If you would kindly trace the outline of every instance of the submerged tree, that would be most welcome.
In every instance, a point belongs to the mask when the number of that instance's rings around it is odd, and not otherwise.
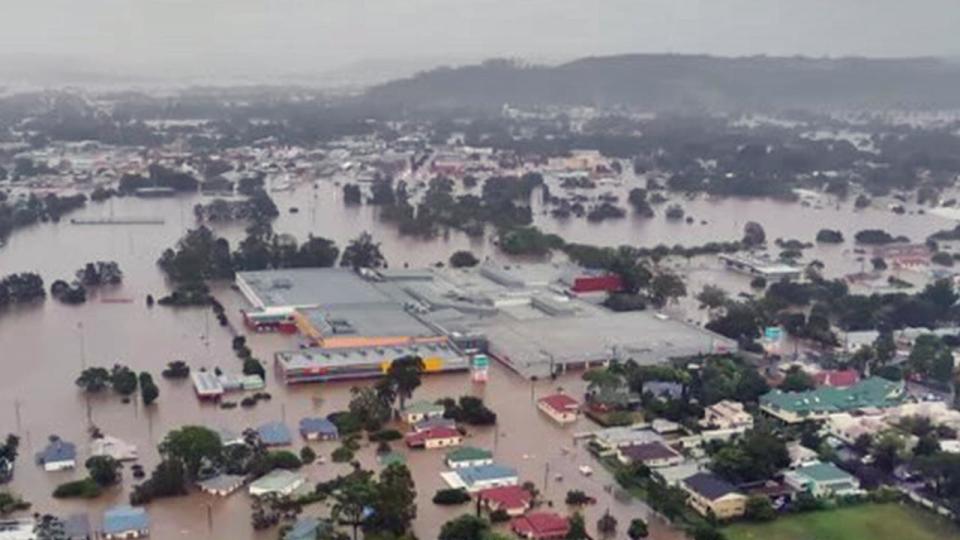
[[[412,397],[413,393],[421,384],[421,377],[425,369],[424,361],[418,356],[405,356],[396,359],[391,363],[387,371],[385,379],[386,383],[392,387],[397,398],[399,398],[399,405],[402,410],[405,406],[406,400]]]
[[[340,265],[344,267],[350,267],[356,270],[363,268],[369,268],[374,269],[381,268],[386,266],[386,261],[380,250],[380,244],[374,241],[372,235],[367,232],[363,232],[362,234],[350,242],[344,250]]]

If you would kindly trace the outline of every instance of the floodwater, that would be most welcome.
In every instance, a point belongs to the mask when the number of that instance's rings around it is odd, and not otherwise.
[[[239,372],[240,364],[230,349],[231,336],[205,308],[145,308],[146,294],[163,295],[168,288],[154,261],[194,223],[192,209],[199,197],[155,200],[121,199],[91,205],[69,217],[165,217],[167,223],[157,226],[79,226],[68,223],[42,224],[15,232],[0,253],[0,275],[22,271],[39,271],[48,285],[58,278],[68,278],[87,261],[117,260],[126,275],[123,285],[95,292],[84,306],[65,306],[50,298],[42,304],[11,309],[0,316],[0,434],[16,432],[24,439],[14,481],[5,487],[33,503],[36,512],[88,512],[96,525],[104,508],[126,501],[133,480],[127,468],[122,486],[93,501],[54,501],[50,494],[58,483],[81,477],[84,471],[45,473],[31,458],[52,433],[79,445],[81,462],[88,456],[88,424],[137,445],[148,471],[157,463],[156,446],[167,431],[189,423],[240,430],[271,420],[284,420],[293,430],[302,416],[328,413],[346,406],[351,384],[332,384],[285,388],[269,376],[268,387],[274,398],[251,409],[224,410],[197,402],[189,383],[165,381],[158,374],[168,361],[183,359],[193,368],[218,366],[227,372]],[[648,515],[642,502],[621,503],[603,489],[614,482],[573,440],[572,433],[595,428],[587,419],[562,429],[537,413],[532,400],[560,386],[580,395],[583,384],[576,375],[532,384],[496,365],[486,386],[473,385],[465,373],[427,378],[415,397],[429,399],[467,394],[480,394],[499,415],[498,437],[492,429],[473,429],[467,443],[496,449],[496,460],[519,469],[522,480],[534,481],[555,506],[562,509],[565,491],[577,487],[600,500],[585,511],[590,530],[608,508],[624,530],[632,517]],[[682,203],[696,224],[666,222],[661,209],[653,220],[624,219],[594,225],[578,219],[559,223],[537,212],[536,224],[571,241],[619,245],[691,244],[739,238],[746,220],[761,222],[770,239],[782,236],[810,241],[821,227],[840,228],[849,239],[859,229],[878,227],[919,240],[932,231],[953,226],[950,221],[930,215],[897,216],[880,208],[853,212],[848,201],[843,207],[807,208],[797,204],[736,200],[712,201],[703,198]],[[392,265],[422,266],[445,260],[454,250],[470,249],[482,257],[500,257],[490,239],[472,239],[455,232],[428,241],[405,237],[376,223],[376,208],[343,208],[339,188],[329,182],[273,195],[282,213],[274,228],[304,239],[308,233],[335,239],[341,247],[363,230],[372,231]],[[275,539],[276,531],[254,533],[249,522],[249,498],[242,492],[222,500],[197,493],[186,497],[155,501],[148,506],[153,522],[153,537],[162,540],[181,538]],[[107,393],[86,401],[73,382],[83,367],[118,363],[152,372],[162,392],[156,405],[148,409]],[[436,507],[429,500],[441,485],[442,451],[411,452],[407,457],[417,485],[419,513],[413,529],[423,539],[435,538],[441,524],[473,507]],[[248,340],[256,355],[269,362],[274,351],[296,346],[295,337],[253,334]],[[817,249],[811,256],[850,271],[849,244]],[[234,326],[240,327],[238,312],[245,301],[225,284],[215,290]],[[312,481],[328,479],[345,468],[328,463],[303,469]],[[680,538],[678,533],[654,519],[653,539]],[[242,225],[217,228],[235,243],[242,234]],[[367,466],[374,466],[372,445],[358,455]],[[596,473],[588,479],[576,471],[583,463],[592,465]],[[318,453],[328,457],[334,443],[315,443]],[[709,281],[721,273],[704,268],[701,279]],[[306,513],[327,514],[321,505],[307,508]],[[102,300],[131,299],[127,304]]]

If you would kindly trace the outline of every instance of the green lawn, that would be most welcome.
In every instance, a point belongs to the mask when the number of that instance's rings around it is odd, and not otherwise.
[[[738,524],[727,527],[723,531],[730,540],[960,540],[960,531],[933,513],[898,504],[867,504],[832,510],[827,510],[785,517],[767,524]]]

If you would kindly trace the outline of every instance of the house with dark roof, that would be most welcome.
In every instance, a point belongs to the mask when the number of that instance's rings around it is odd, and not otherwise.
[[[617,457],[620,462],[628,465],[633,464],[642,464],[651,468],[668,467],[680,464],[684,461],[683,455],[661,441],[652,442],[620,447],[616,450]]]
[[[334,440],[338,438],[338,428],[333,422],[326,418],[320,417],[308,417],[300,420],[299,425],[299,430],[301,435],[304,439],[313,441],[318,440]]]
[[[480,504],[490,512],[502,511],[512,517],[523,515],[531,507],[533,498],[530,492],[519,485],[496,487],[482,490],[477,494]]]
[[[283,422],[269,422],[258,427],[257,432],[264,445],[269,446],[289,446],[292,442],[292,437],[289,429]]]
[[[55,436],[51,436],[48,445],[36,455],[36,461],[38,465],[42,465],[47,472],[58,471],[75,468],[77,455],[76,446],[72,443],[63,440]]]
[[[706,516],[712,514],[718,519],[724,520],[738,518],[744,514],[746,505],[747,497],[738,491],[736,487],[710,472],[699,472],[681,481],[680,487],[689,494],[688,504],[700,514]]]
[[[530,540],[559,540],[565,538],[570,528],[569,520],[565,517],[551,512],[534,512],[515,518],[510,522],[510,529],[520,537]]]
[[[149,516],[144,508],[122,505],[108,509],[103,515],[103,538],[109,540],[138,538],[148,536],[150,531]]]
[[[575,422],[578,417],[580,405],[578,401],[568,395],[557,393],[540,398],[537,402],[538,409],[546,414],[557,423],[564,424]]]

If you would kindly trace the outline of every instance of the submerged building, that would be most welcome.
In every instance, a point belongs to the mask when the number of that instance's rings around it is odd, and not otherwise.
[[[735,350],[735,342],[698,327],[652,312],[613,313],[600,305],[607,292],[617,289],[619,281],[569,264],[486,264],[468,269],[380,270],[357,273],[347,269],[314,268],[237,273],[237,286],[252,306],[244,315],[247,325],[258,330],[298,331],[308,346],[298,350],[277,352],[274,364],[282,380],[292,383],[382,376],[394,359],[412,354],[423,358],[428,372],[470,370],[470,356],[485,353],[525,377],[541,377],[562,371],[604,364],[614,358],[652,365],[672,358]]]

